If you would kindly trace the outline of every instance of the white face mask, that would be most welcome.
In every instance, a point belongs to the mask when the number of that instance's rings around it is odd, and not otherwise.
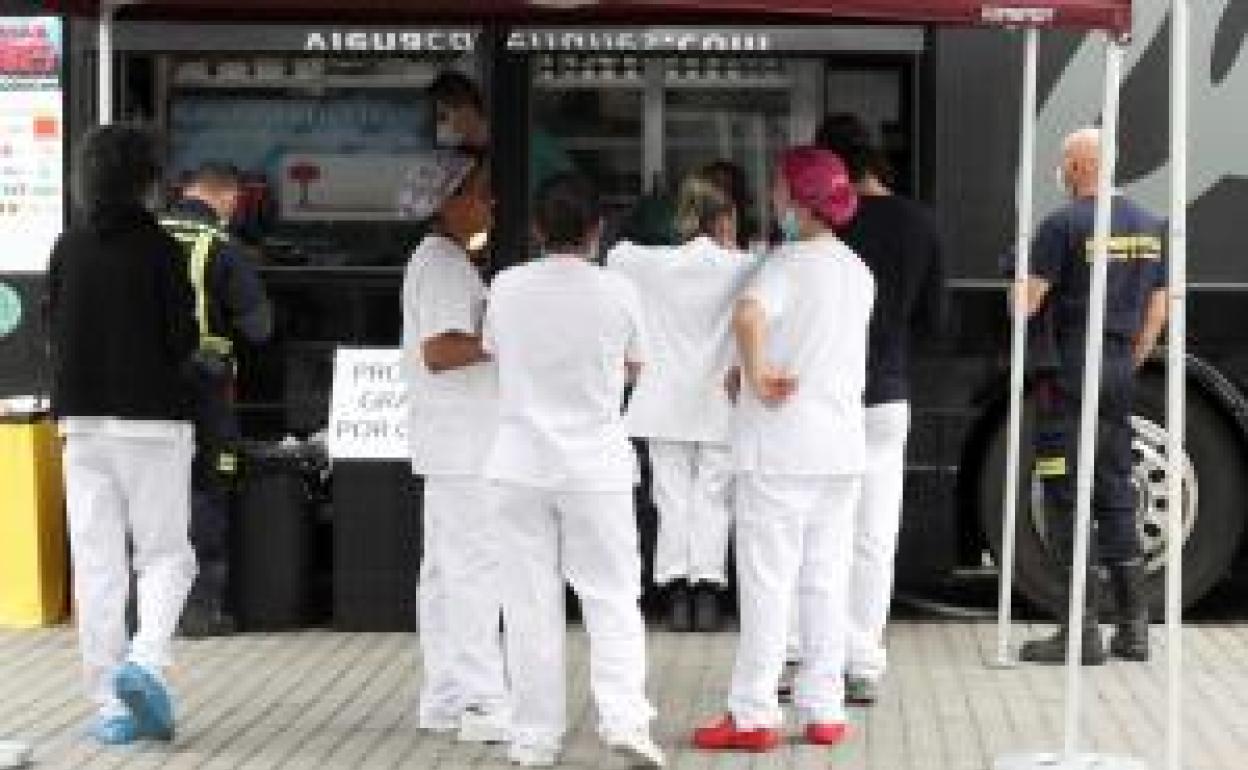
[[[489,240],[489,235],[488,231],[480,231],[470,237],[466,245],[466,249],[470,252],[478,252],[485,248]]]
[[[443,147],[458,147],[464,144],[464,135],[451,124],[450,121],[441,121],[437,123],[435,131],[435,140],[437,145]]]

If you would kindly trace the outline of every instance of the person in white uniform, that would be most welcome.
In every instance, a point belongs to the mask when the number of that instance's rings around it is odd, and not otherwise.
[[[189,539],[191,466],[194,451],[189,368],[199,342],[192,294],[180,245],[162,230],[150,209],[162,173],[157,141],[140,128],[115,125],[93,129],[85,138],[76,161],[74,194],[82,216],[57,239],[49,262],[48,305],[53,361],[52,408],[64,437],[63,464],[80,649],[89,691],[98,708],[90,733],[103,744],[116,745],[147,738],[169,741],[174,734],[174,710],[164,673],[172,663],[172,637],[196,573],[196,559]],[[131,569],[137,574],[138,626],[134,638],[127,640],[126,615]]]
[[[640,374],[626,411],[630,435],[646,439],[652,474],[652,498],[660,514],[653,569],[654,584],[667,587],[672,631],[712,631],[718,627],[721,595],[727,584],[727,557],[731,520],[729,507],[732,477],[730,435],[733,410],[721,382],[734,357],[730,329],[732,303],[754,261],[736,248],[736,211],[731,198],[697,172],[684,179],[677,197],[675,229],[685,243],[676,247],[645,247],[623,242],[610,251],[608,267],[627,276],[639,290],[651,343],[647,364]]]
[[[773,199],[787,243],[767,259],[738,301],[734,317],[742,380],[734,445],[737,480],[736,556],[740,588],[741,632],[726,715],[694,732],[694,744],[702,749],[766,751],[779,745],[782,717],[775,688],[785,657],[786,631],[794,598],[800,604],[802,667],[798,676],[795,699],[807,743],[834,746],[847,736],[843,699],[847,596],[854,518],[864,466],[865,447],[863,405],[868,327],[874,298],[874,283],[868,268],[833,233],[851,219],[858,200],[841,159],[825,150],[805,147],[787,150],[779,160]]]
[[[591,263],[602,231],[601,210],[591,185],[575,175],[557,174],[540,186],[534,205],[535,231],[545,257],[501,272],[490,291],[483,342],[497,362],[500,392],[498,432],[487,459],[486,476],[496,484],[503,569],[505,636],[513,705],[510,759],[524,766],[550,766],[557,762],[566,728],[564,579],[580,598],[589,638],[590,685],[599,717],[599,733],[609,748],[644,766],[660,767],[665,759],[648,732],[654,712],[645,694],[646,660],[644,626],[640,608],[640,565],[633,493],[639,469],[621,412],[626,378],[643,361],[643,325],[640,299],[628,280]]]
[[[421,728],[441,732],[456,731],[464,742],[500,742],[507,736],[507,703],[499,621],[501,609],[496,532],[491,492],[481,472],[494,429],[497,400],[495,373],[480,339],[486,290],[475,264],[491,224],[492,203],[487,168],[465,154],[447,154],[422,177],[423,205],[435,209],[432,229],[410,257],[403,286],[403,342],[409,413],[408,435],[413,473],[423,477],[423,555],[420,572],[418,614],[423,670],[418,717]]]

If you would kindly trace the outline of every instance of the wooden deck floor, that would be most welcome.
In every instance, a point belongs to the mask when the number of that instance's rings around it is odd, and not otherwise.
[[[448,738],[428,736],[415,731],[412,706],[420,670],[413,635],[311,632],[179,643],[180,667],[174,678],[182,718],[174,745],[102,750],[81,736],[90,709],[80,690],[74,633],[68,628],[30,632],[0,631],[0,736],[32,742],[39,768],[138,770],[142,768],[505,768],[501,749],[461,747]],[[993,651],[993,625],[959,622],[906,622],[890,629],[891,671],[882,701],[873,709],[853,712],[858,732],[849,744],[831,753],[796,745],[764,757],[703,755],[688,749],[688,729],[721,708],[736,635],[650,635],[651,692],[661,715],[655,729],[675,768],[689,770],[833,767],[860,770],[986,770],[999,753],[1059,748],[1063,686],[1060,669],[1024,668],[996,671],[985,666]],[[1186,770],[1242,770],[1248,766],[1248,627],[1206,625],[1187,629]],[[1087,671],[1088,748],[1133,755],[1159,768],[1165,692],[1160,629],[1154,627],[1156,662],[1146,665],[1121,663]],[[564,758],[566,767],[612,767],[595,739],[586,679],[584,634],[576,628],[571,633],[570,711],[573,723]]]

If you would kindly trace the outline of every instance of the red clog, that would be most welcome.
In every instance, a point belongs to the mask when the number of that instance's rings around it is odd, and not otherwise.
[[[805,729],[805,737],[808,744],[821,746],[835,746],[847,739],[849,735],[848,725],[840,722],[834,723],[809,723]]]
[[[725,715],[716,723],[695,729],[693,736],[693,742],[696,747],[703,750],[720,750],[758,752],[767,752],[777,747],[780,743],[780,730],[772,728],[738,729],[731,715]]]

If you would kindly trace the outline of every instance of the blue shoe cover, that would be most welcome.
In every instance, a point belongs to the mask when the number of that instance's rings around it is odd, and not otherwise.
[[[174,733],[174,722],[172,702],[163,684],[148,670],[137,664],[129,662],[119,668],[115,675],[114,684],[117,697],[128,707],[133,715],[137,730],[137,737],[166,741],[172,740]]]
[[[91,737],[101,744],[108,746],[114,746],[130,744],[136,740],[138,731],[134,718],[128,714],[98,717],[90,726],[89,731]]]

